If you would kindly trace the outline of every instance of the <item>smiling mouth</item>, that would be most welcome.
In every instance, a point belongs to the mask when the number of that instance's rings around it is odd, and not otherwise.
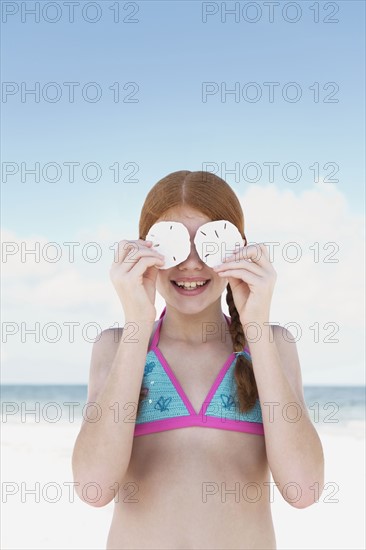
[[[185,289],[187,290],[200,288],[206,285],[211,280],[207,280],[205,281],[199,281],[185,282],[181,281],[175,282],[177,281],[171,281],[172,283],[173,284],[179,288]]]

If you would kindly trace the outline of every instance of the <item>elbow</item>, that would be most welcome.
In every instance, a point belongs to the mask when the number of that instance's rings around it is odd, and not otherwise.
[[[117,483],[111,483],[110,480],[102,480],[100,476],[96,475],[89,475],[78,467],[74,456],[72,460],[73,482],[74,488],[77,495],[81,501],[93,507],[103,507],[109,504],[115,497],[118,492],[119,484]]]
[[[114,498],[113,495],[111,497],[107,499],[105,498],[99,498],[96,500],[92,499],[94,500],[85,499],[84,497],[81,498],[84,503],[89,504],[89,505],[96,508],[100,508],[104,507],[110,503],[113,499]]]
[[[303,509],[319,502],[322,493],[324,489],[324,456],[321,448],[321,453],[319,459],[310,467],[298,469],[294,476],[295,480],[297,477],[297,482],[290,482],[283,486],[289,489],[282,493],[284,499],[294,508]]]
[[[285,500],[293,507],[299,509],[303,509],[308,507],[318,502],[323,491],[324,487],[324,479],[322,476],[317,479],[307,483],[297,484],[297,493],[293,498],[289,498],[287,494]]]
[[[116,489],[117,484],[116,483],[112,485],[107,483],[103,483],[100,481],[93,481],[84,477],[86,476],[78,476],[74,474],[73,479],[74,488],[77,495],[81,501],[93,507],[101,508],[109,504],[115,497],[118,492],[118,488]]]
[[[315,502],[314,498],[309,499],[303,498],[300,499],[296,501],[289,501],[287,500],[291,506],[298,509],[302,509],[306,508],[310,506]]]
[[[107,492],[105,491],[103,492],[101,485],[95,482],[91,482],[83,483],[77,481],[73,481],[76,487],[76,492],[81,501],[93,507],[100,508],[105,506],[109,504],[114,498],[115,494],[109,490],[107,494],[102,494]]]

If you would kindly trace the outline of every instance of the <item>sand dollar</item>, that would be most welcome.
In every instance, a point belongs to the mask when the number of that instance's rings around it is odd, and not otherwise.
[[[198,228],[194,240],[197,252],[201,259],[211,268],[222,263],[226,257],[234,253],[235,250],[246,245],[237,227],[227,220],[219,220],[206,223]]]
[[[154,224],[150,229],[145,239],[152,241],[152,248],[165,256],[165,264],[158,269],[168,269],[177,265],[184,261],[189,256],[191,247],[190,242],[190,237],[189,232],[185,225],[179,222],[169,221],[162,221]]]

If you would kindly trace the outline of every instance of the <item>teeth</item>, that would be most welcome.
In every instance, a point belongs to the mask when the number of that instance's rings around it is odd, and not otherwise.
[[[207,283],[205,282],[177,282],[174,284],[176,284],[180,287],[188,289],[194,289],[198,286],[203,286]]]

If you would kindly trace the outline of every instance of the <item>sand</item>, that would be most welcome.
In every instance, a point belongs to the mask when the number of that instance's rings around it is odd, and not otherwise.
[[[113,513],[114,501],[100,509],[84,504],[68,484],[73,482],[71,466],[71,454],[80,425],[76,420],[75,424],[63,423],[5,423],[1,424],[2,436],[2,456],[1,467],[2,489],[2,523],[1,546],[2,550],[43,549],[104,549]],[[364,525],[365,503],[365,451],[364,424],[355,422],[348,428],[317,429],[322,441],[326,464],[326,487],[317,504],[301,510],[291,507],[275,489],[272,511],[276,534],[278,550],[316,549],[343,550],[365,549]],[[36,494],[26,493],[31,488],[35,489]]]

